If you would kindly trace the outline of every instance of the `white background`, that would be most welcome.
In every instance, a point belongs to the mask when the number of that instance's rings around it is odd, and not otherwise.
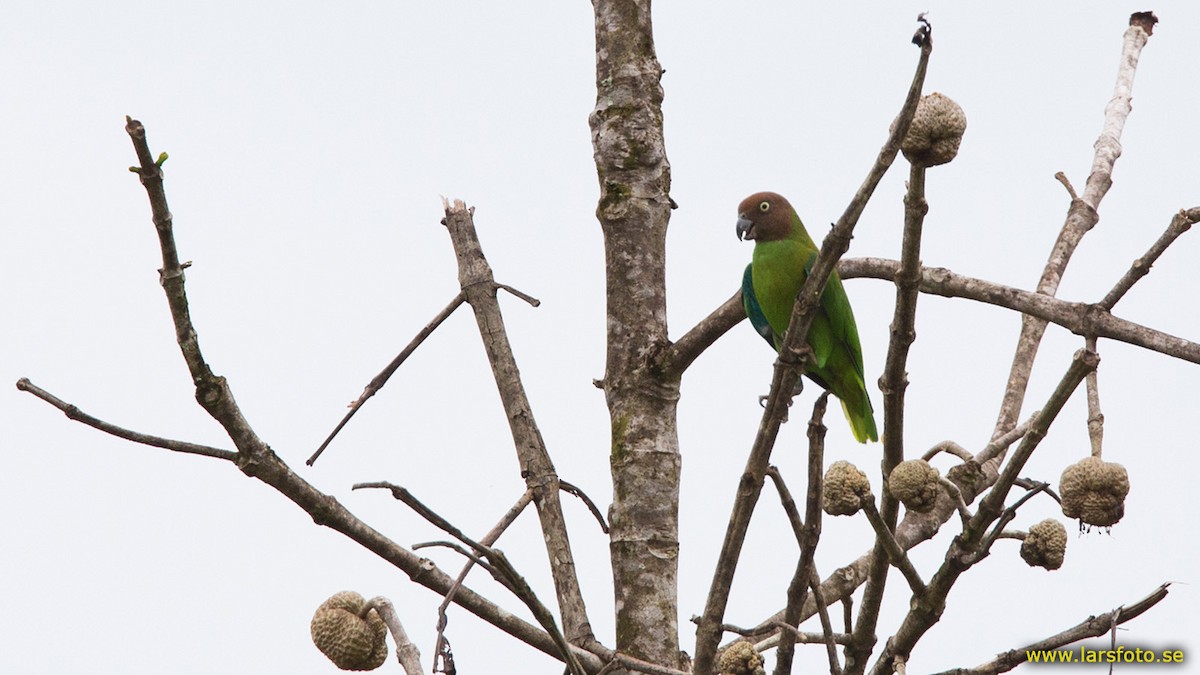
[[[509,330],[535,413],[561,475],[608,505],[608,420],[602,394],[591,385],[604,369],[603,245],[593,213],[598,196],[587,118],[594,102],[592,13],[588,2],[318,3],[153,3],[30,2],[8,7],[0,31],[0,381],[9,383],[0,396],[0,671],[15,673],[334,673],[309,640],[308,621],[320,601],[343,588],[392,597],[429,664],[438,598],[225,462],[133,445],[79,425],[11,385],[23,376],[100,418],[145,432],[230,448],[217,425],[196,405],[155,271],[161,259],[123,116],[144,121],[153,152],[167,151],[166,186],[201,347],[262,437],[301,474],[404,545],[442,537],[383,492],[349,492],[358,480],[400,482],[470,533],[483,534],[524,489],[498,399],[469,310],[453,315],[363,410],[314,469],[302,465],[368,381],[458,291],[453,254],[442,226],[439,194],[467,200],[497,278],[543,300],[538,310],[502,295]],[[770,188],[788,195],[819,241],[863,178],[901,102],[919,53],[909,42],[918,11],[932,10],[936,44],[926,88],[953,96],[970,120],[958,160],[929,172],[924,263],[1028,289],[1034,285],[1068,207],[1059,169],[1082,191],[1115,73],[1131,4],[1024,3],[989,12],[943,1],[834,8],[789,2],[707,5],[661,0],[654,16],[675,201],[668,244],[671,337],[678,337],[735,291],[751,249],[734,238],[735,205],[749,193]],[[914,653],[910,673],[973,665],[1178,581],[1168,599],[1119,634],[1122,645],[1187,647],[1197,628],[1195,509],[1197,366],[1103,340],[1100,374],[1107,458],[1127,466],[1132,485],[1125,519],[1108,534],[1071,535],[1065,566],[1054,574],[1026,567],[1008,540],[957,585],[943,618]],[[1200,61],[1200,8],[1171,2],[1142,57],[1114,186],[1066,275],[1059,297],[1089,302],[1100,298],[1182,207],[1199,206],[1196,66]],[[761,414],[755,396],[766,392],[773,354],[742,324],[707,351],[684,377],[679,413],[683,461],[680,612],[684,649],[693,650],[689,617],[701,611],[737,477]],[[1020,320],[1011,311],[922,295],[910,365],[905,445],[915,454],[946,438],[977,451],[990,437]],[[769,488],[756,514],[726,620],[748,626],[779,608],[795,562],[795,545]],[[1183,337],[1200,338],[1195,302],[1200,238],[1184,235],[1115,313]],[[449,627],[460,673],[561,672],[561,665],[456,609]],[[565,504],[592,622],[602,642],[613,644],[607,541],[580,503]],[[897,161],[859,224],[850,254],[898,257],[906,163]],[[894,289],[882,281],[850,281],[873,399],[886,348]],[[1088,453],[1082,390],[1024,472],[1056,483],[1062,468]],[[499,543],[550,604],[553,597],[535,518],[526,513]],[[1024,415],[1040,407],[1083,340],[1051,326],[1038,359]],[[866,522],[827,518],[817,565],[826,575],[870,546]],[[829,461],[848,457],[873,474],[880,446],[859,447],[838,414],[829,415]],[[798,495],[803,492],[803,424],[785,426],[774,458]],[[954,522],[912,555],[926,579],[937,569]],[[894,574],[880,632],[886,638],[907,606],[908,592]],[[1021,510],[1015,528],[1056,515],[1056,504],[1040,497]],[[523,607],[482,574],[470,583],[524,617]],[[804,648],[801,662],[820,670],[824,650]],[[442,569],[459,569],[454,553],[431,551]],[[812,387],[795,404],[807,415]]]

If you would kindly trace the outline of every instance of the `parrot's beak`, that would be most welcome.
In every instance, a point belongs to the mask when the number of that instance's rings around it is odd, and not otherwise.
[[[737,221],[736,232],[739,239],[751,240],[755,239],[754,224],[753,222],[743,217],[739,217]]]

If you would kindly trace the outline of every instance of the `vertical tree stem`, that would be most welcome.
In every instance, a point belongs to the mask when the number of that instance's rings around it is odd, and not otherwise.
[[[675,668],[680,662],[677,609],[679,476],[681,467],[677,431],[678,372],[666,374],[650,366],[654,355],[668,345],[666,316],[665,241],[670,212],[670,168],[663,138],[661,67],[655,55],[649,0],[594,0],[597,99],[589,120],[601,195],[596,214],[605,237],[607,346],[604,386],[611,422],[611,465],[614,493],[610,516],[610,547],[615,593],[617,650],[638,659]]]

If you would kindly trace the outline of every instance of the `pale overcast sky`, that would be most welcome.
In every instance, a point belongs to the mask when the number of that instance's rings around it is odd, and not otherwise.
[[[343,588],[392,598],[429,665],[438,597],[225,462],[130,444],[79,425],[12,385],[23,376],[100,418],[148,433],[232,448],[195,401],[157,277],[158,247],[123,116],[144,121],[153,152],[169,151],[165,182],[201,345],[263,439],[308,479],[405,546],[442,536],[383,493],[349,492],[358,480],[402,483],[469,533],[485,533],[524,488],[471,313],[453,315],[364,409],[313,469],[302,465],[364,385],[458,290],[453,251],[441,225],[440,194],[468,201],[497,278],[543,300],[538,310],[507,297],[501,303],[535,413],[560,474],[608,506],[609,421],[602,394],[591,384],[604,370],[603,256],[588,117],[595,100],[592,14],[589,2],[402,2],[343,5],[309,2],[46,2],[11,4],[0,27],[0,251],[2,508],[0,671],[8,673],[334,673],[309,640],[308,623],[319,602]],[[957,99],[970,121],[958,160],[929,172],[924,263],[1032,289],[1069,204],[1056,170],[1082,189],[1112,89],[1127,16],[1143,4],[1005,3],[1005,8],[941,1],[817,6],[798,2],[702,3],[660,0],[654,15],[675,201],[668,244],[671,336],[676,338],[735,291],[752,248],[734,237],[735,205],[749,193],[770,188],[788,196],[819,240],[861,182],[901,102],[919,53],[909,42],[918,12],[930,9],[936,42],[926,87]],[[1200,627],[1194,514],[1198,366],[1103,340],[1100,373],[1107,459],[1127,466],[1132,486],[1125,519],[1108,534],[1072,535],[1062,570],[1028,569],[1008,540],[957,585],[944,616],[913,655],[910,673],[973,665],[1145,595],[1165,580],[1179,582],[1165,601],[1119,633],[1122,645],[1191,647]],[[1058,294],[1077,301],[1097,301],[1180,209],[1200,205],[1197,67],[1200,62],[1200,6],[1179,1],[1155,8],[1161,21],[1143,54],[1113,185]],[[684,378],[679,413],[683,461],[680,612],[684,648],[693,651],[689,617],[701,611],[740,469],[758,424],[773,355],[744,323],[704,354]],[[913,455],[946,438],[978,451],[990,436],[1020,321],[1011,311],[922,295],[909,371],[907,446]],[[748,626],[779,608],[795,562],[793,538],[768,488],[753,524],[726,620]],[[1175,244],[1114,313],[1186,338],[1199,339],[1200,232]],[[561,673],[556,662],[456,609],[449,628],[460,673]],[[607,540],[579,503],[565,506],[594,629],[613,645]],[[897,162],[860,222],[849,256],[899,257],[905,163]],[[876,410],[894,289],[882,281],[848,280]],[[1088,453],[1083,392],[1077,392],[1024,474],[1056,482],[1063,468]],[[535,517],[526,514],[499,543],[550,605],[553,597]],[[1039,356],[1024,415],[1039,408],[1083,340],[1051,326]],[[824,575],[866,550],[872,537],[864,519],[826,519],[817,564]],[[858,447],[838,414],[829,416],[829,461],[846,457],[874,474],[880,446]],[[803,491],[803,424],[785,426],[773,461]],[[928,578],[955,532],[953,521],[912,556]],[[908,593],[895,575],[880,630],[885,639],[907,607]],[[1054,501],[1040,497],[1021,510],[1015,528],[1058,514]],[[524,617],[524,608],[483,574],[469,583]],[[442,569],[457,571],[461,561],[451,552],[429,552]],[[806,648],[800,662],[821,670],[824,650]],[[813,386],[795,404],[807,411]]]

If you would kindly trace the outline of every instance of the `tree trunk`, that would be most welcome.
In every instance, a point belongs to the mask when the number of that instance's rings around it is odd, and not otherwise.
[[[661,68],[654,52],[649,0],[595,0],[597,72],[597,101],[590,123],[601,194],[596,214],[604,232],[607,282],[607,358],[604,387],[612,425],[611,465],[614,489],[611,511],[610,548],[614,578],[617,651],[664,666],[677,667],[679,659],[677,612],[679,453],[676,420],[678,376],[659,373],[650,366],[652,356],[667,345],[665,282],[665,240],[670,211],[670,168],[665,153],[662,126]]]

